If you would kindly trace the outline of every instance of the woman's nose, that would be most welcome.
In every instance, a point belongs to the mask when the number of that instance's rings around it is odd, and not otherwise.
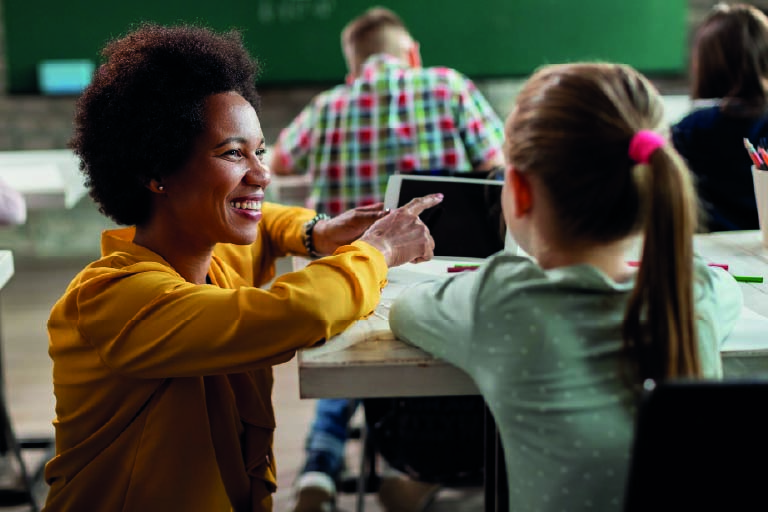
[[[257,157],[255,157],[250,163],[250,168],[245,177],[248,183],[254,185],[258,185],[264,188],[271,182],[271,171],[266,163]]]

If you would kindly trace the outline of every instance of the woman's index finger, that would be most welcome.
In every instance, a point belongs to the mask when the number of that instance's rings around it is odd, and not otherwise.
[[[444,197],[442,193],[436,193],[425,196],[414,198],[401,208],[406,211],[417,216],[422,212],[440,203]]]

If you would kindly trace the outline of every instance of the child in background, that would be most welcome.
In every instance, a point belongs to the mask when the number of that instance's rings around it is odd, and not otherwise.
[[[752,163],[744,148],[743,138],[749,138],[755,146],[768,136],[768,95],[765,90],[768,77],[768,17],[756,7],[743,4],[717,4],[697,30],[691,53],[691,95],[696,109],[672,127],[672,140],[675,147],[685,159],[696,178],[696,187],[706,213],[706,222],[703,228],[708,231],[721,231],[758,229],[759,225],[751,169]]]
[[[621,510],[638,393],[646,379],[717,378],[722,375],[719,347],[740,314],[742,299],[737,283],[723,269],[712,269],[693,255],[693,239],[698,207],[688,170],[672,146],[658,133],[664,129],[661,100],[651,84],[632,68],[623,65],[582,63],[544,67],[526,83],[506,124],[506,173],[502,196],[504,215],[509,231],[530,259],[502,252],[491,257],[478,270],[408,288],[394,303],[389,320],[394,334],[465,370],[474,380],[497,421],[505,453],[511,509],[516,511]],[[644,240],[641,265],[636,269],[626,264],[639,234]]]

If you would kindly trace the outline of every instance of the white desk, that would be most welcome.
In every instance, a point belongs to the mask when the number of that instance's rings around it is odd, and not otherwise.
[[[395,338],[388,326],[388,309],[391,299],[386,298],[386,291],[374,315],[358,322],[320,347],[302,350],[298,354],[300,397],[306,398],[409,396],[441,396],[479,394],[475,385],[461,370]],[[750,312],[768,319],[768,248],[761,245],[759,231],[750,231],[701,235],[696,235],[696,249],[707,261],[729,264],[731,273],[737,275],[763,276],[767,282],[761,284],[741,283],[746,307]],[[731,350],[728,343],[740,341],[728,339],[722,352],[726,377],[768,376],[768,350]]]
[[[671,125],[679,121],[691,111],[693,105],[691,98],[687,95],[664,95],[662,98],[664,105],[664,112],[666,122]]]
[[[6,285],[14,273],[14,265],[13,261],[12,252],[7,250],[0,250],[0,291]]]
[[[79,160],[71,150],[41,150],[37,151],[0,151],[0,178],[22,193],[28,210],[55,208],[72,208],[87,193],[83,177],[79,169]]]

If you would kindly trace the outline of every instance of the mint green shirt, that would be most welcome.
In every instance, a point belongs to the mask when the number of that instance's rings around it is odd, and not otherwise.
[[[403,291],[391,307],[390,324],[395,335],[459,367],[472,377],[495,417],[504,446],[509,488],[510,510],[527,512],[600,511],[621,510],[635,415],[634,398],[622,375],[623,360],[621,326],[627,301],[634,282],[617,283],[592,266],[582,265],[544,270],[529,259],[498,252],[478,270],[416,285]],[[722,374],[719,347],[737,320],[743,301],[738,284],[724,271],[708,267],[698,259],[695,268],[695,297],[700,351],[705,377],[721,378]]]

